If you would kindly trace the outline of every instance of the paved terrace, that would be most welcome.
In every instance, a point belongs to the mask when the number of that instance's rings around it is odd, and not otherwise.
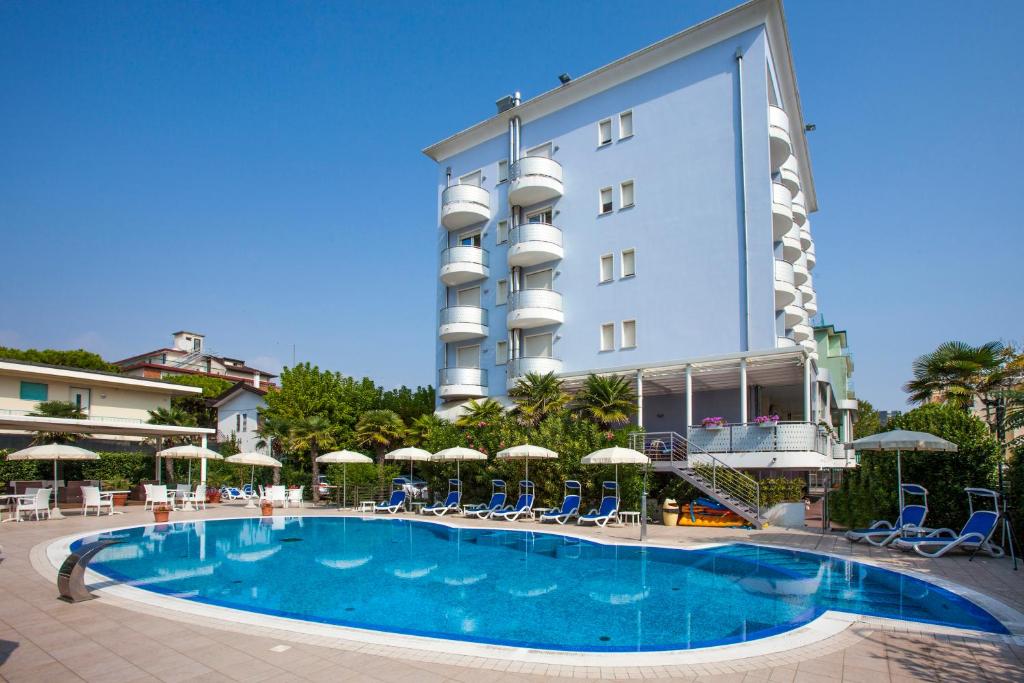
[[[55,538],[99,529],[152,522],[152,515],[132,506],[125,515],[4,524],[0,528],[4,559],[0,564],[0,681],[185,681],[197,679],[252,681],[273,680],[430,682],[435,681],[524,681],[645,678],[710,681],[868,681],[876,683],[916,680],[1003,681],[1024,680],[1024,637],[978,636],[964,632],[925,633],[911,623],[863,619],[839,633],[813,644],[775,654],[760,655],[707,664],[621,668],[563,666],[388,647],[176,614],[110,595],[72,606],[57,600],[55,584],[41,574],[44,547]],[[664,545],[746,541],[840,554],[894,568],[914,571],[985,593],[1024,613],[1024,569],[1013,573],[1010,561],[979,557],[969,564],[964,556],[928,560],[915,555],[850,544],[838,536],[805,531],[777,530],[756,531],[650,526],[650,540]],[[171,521],[250,515],[255,512],[229,503],[200,512],[174,512]],[[639,529],[631,526],[599,530],[575,528],[571,531],[612,542],[636,540]],[[333,511],[306,509],[287,514],[342,514]],[[490,522],[459,521],[466,526],[496,526]],[[517,529],[541,528],[534,523],[517,523]]]

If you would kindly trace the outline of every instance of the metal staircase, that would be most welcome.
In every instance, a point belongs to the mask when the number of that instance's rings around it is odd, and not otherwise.
[[[683,436],[675,432],[653,432],[645,433],[635,432],[630,435],[631,447],[649,456],[655,471],[672,472],[751,523],[756,528],[763,528],[768,525],[761,513],[759,484],[755,479],[735,468],[726,464],[707,451],[693,445]]]

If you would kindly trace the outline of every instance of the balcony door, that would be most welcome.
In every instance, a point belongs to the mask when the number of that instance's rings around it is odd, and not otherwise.
[[[544,333],[546,334],[529,335],[524,337],[524,353],[525,357],[538,358],[552,358],[552,333]]]
[[[482,171],[477,171],[460,177],[459,184],[464,185],[470,185],[480,187],[482,183]]]
[[[525,289],[544,289],[549,290],[553,289],[553,272],[550,268],[546,270],[530,273],[525,276]]]
[[[460,236],[459,243],[460,246],[468,246],[480,248],[482,244],[480,232],[471,233]]]
[[[480,287],[474,287],[470,288],[457,290],[456,301],[456,305],[463,306],[481,307],[481,291]]]
[[[539,223],[552,224],[552,210],[550,206],[548,208],[527,214],[527,223]]]
[[[480,345],[471,346],[461,347],[456,349],[456,367],[463,368],[480,368]]]
[[[552,158],[552,143],[546,143],[527,150],[525,156],[537,157]]]
[[[91,402],[91,390],[87,388],[83,388],[71,387],[70,392],[70,402],[74,404],[82,413],[88,416]]]

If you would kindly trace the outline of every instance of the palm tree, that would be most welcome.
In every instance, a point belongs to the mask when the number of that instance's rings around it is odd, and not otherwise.
[[[314,504],[319,504],[319,464],[317,460],[321,448],[328,448],[332,446],[338,431],[338,427],[323,415],[316,414],[297,418],[290,423],[290,438],[296,448],[308,448],[310,454],[312,475],[312,497]]]
[[[484,426],[498,421],[504,412],[504,408],[501,403],[491,398],[480,401],[472,400],[464,407],[464,411],[456,421],[456,424],[461,427]]]
[[[909,394],[910,402],[923,403],[938,400],[955,405],[965,410],[970,410],[976,397],[986,400],[991,392],[1001,387],[1007,378],[1005,347],[999,342],[989,342],[976,347],[961,341],[950,341],[940,345],[932,352],[919,357],[913,363],[914,378],[903,386]]]
[[[256,449],[266,449],[272,457],[276,452],[280,458],[281,454],[289,450],[292,432],[290,423],[283,417],[261,414],[258,424],[257,432],[260,438],[255,443]],[[274,467],[272,484],[279,485],[281,468]]]
[[[447,424],[446,420],[432,413],[427,413],[414,418],[408,428],[406,435],[406,440],[413,446],[422,446],[427,440],[433,432]]]
[[[377,409],[364,412],[355,427],[355,436],[357,444],[364,447],[372,448],[376,453],[379,465],[383,467],[383,455],[388,451],[397,447],[406,433],[406,427],[400,416],[392,410],[384,409]]]
[[[33,411],[29,413],[30,416],[66,419],[85,419],[86,415],[77,404],[67,401],[52,400],[40,402]],[[37,431],[31,444],[38,445],[49,443],[70,444],[79,440],[84,435],[67,432],[53,432]]]
[[[193,414],[173,404],[170,408],[161,407],[148,411],[149,415],[148,423],[163,425],[189,427],[196,426],[196,420]],[[164,463],[167,480],[172,482],[175,476],[173,459],[165,459]],[[172,445],[177,441],[173,437],[158,437],[157,442],[157,449],[161,451],[164,438]],[[183,437],[180,442],[186,443],[189,438]]]
[[[545,417],[558,411],[569,401],[569,397],[562,389],[562,381],[557,378],[553,372],[544,374],[534,373],[527,373],[508,393],[518,406],[520,411],[528,421],[535,423],[539,422]]]
[[[603,427],[608,427],[614,424],[626,422],[636,410],[635,396],[628,379],[622,376],[600,376],[592,374],[587,377],[583,388],[576,397],[576,403],[582,413],[594,420]]]

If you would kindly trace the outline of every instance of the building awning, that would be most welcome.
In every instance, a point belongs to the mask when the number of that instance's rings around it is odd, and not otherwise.
[[[152,436],[206,436],[215,434],[217,430],[210,428],[192,427],[152,424],[127,420],[103,419],[99,418],[89,419],[77,419],[42,417],[27,415],[0,413],[0,430],[36,431],[57,432],[95,435]]]

